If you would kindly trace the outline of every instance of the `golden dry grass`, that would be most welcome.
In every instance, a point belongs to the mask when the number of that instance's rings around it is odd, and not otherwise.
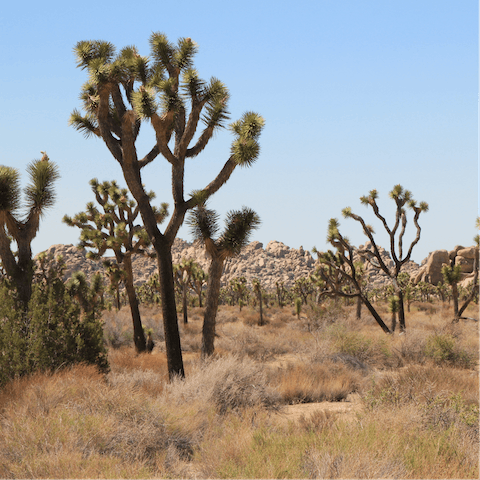
[[[0,393],[0,478],[384,478],[478,478],[478,323],[466,321],[451,325],[451,307],[438,305],[435,311],[413,307],[407,318],[407,335],[386,336],[366,313],[357,322],[352,306],[304,310],[299,320],[291,308],[266,307],[266,325],[260,328],[255,320],[258,312],[246,307],[223,307],[219,309],[215,357],[202,363],[199,353],[203,309],[191,309],[187,326],[179,317],[187,379],[169,384],[163,342],[161,314],[158,308],[141,308],[145,327],[153,328],[156,346],[152,354],[136,355],[128,337],[131,321],[127,310],[105,313],[105,327],[121,348],[109,348],[110,373],[103,377],[92,368],[80,365],[48,375],[37,374],[10,382]],[[291,423],[278,421],[283,404],[345,399],[354,391],[361,397],[364,409],[346,418],[323,411]],[[426,354],[426,347],[432,338],[447,339],[455,352],[463,355],[444,362]],[[470,364],[454,359],[472,357]]]

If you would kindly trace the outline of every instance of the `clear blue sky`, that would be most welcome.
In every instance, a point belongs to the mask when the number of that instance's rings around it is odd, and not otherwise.
[[[472,244],[478,210],[478,2],[474,0],[380,0],[250,1],[237,2],[185,0],[181,2],[104,0],[92,3],[48,1],[6,2],[0,16],[1,68],[0,164],[17,167],[25,180],[25,166],[45,150],[61,170],[57,203],[46,215],[33,245],[35,254],[56,243],[77,243],[79,230],[61,224],[62,215],[79,213],[93,197],[88,182],[92,178],[123,181],[120,169],[100,140],[85,138],[67,124],[72,109],[80,107],[79,94],[86,72],[76,69],[72,48],[79,40],[100,39],[112,42],[119,48],[135,44],[143,55],[149,55],[148,38],[153,31],[162,31],[174,42],[180,37],[190,37],[200,46],[195,65],[203,78],[217,77],[228,86],[231,96],[230,109],[232,121],[249,109],[260,113],[266,120],[259,161],[250,169],[238,169],[227,183],[209,204],[221,213],[246,205],[256,210],[263,222],[253,238],[266,244],[275,239],[293,247],[324,249],[328,219],[339,217],[342,230],[356,246],[365,242],[356,222],[341,218],[341,210],[348,205],[375,226],[381,245],[388,246],[380,226],[358,199],[375,187],[380,193],[380,207],[387,218],[393,219],[393,204],[387,194],[397,182],[413,192],[415,199],[429,202],[430,211],[421,216],[422,237],[412,256],[418,263],[432,250]],[[227,129],[218,134],[200,157],[187,164],[186,192],[207,185],[228,158],[231,136]],[[165,161],[160,157],[143,171],[145,184],[157,193],[157,201],[171,202],[170,173]],[[141,154],[149,150],[154,139],[147,125],[139,146]],[[189,241],[188,230],[183,226],[178,236]],[[410,222],[410,239],[415,234]]]

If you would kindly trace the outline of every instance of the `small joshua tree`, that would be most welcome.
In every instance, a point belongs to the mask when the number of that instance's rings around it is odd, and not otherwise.
[[[181,263],[177,265],[174,265],[174,279],[180,290],[182,295],[182,303],[183,317],[184,325],[188,323],[188,308],[187,296],[189,291],[194,269],[194,263],[195,263],[193,259],[183,259]]]
[[[337,219],[330,219],[328,230],[327,241],[338,250],[335,254],[331,249],[326,252],[318,252],[315,248],[313,251],[317,253],[321,268],[317,269],[317,273],[324,281],[324,289],[320,294],[334,297],[339,296],[347,298],[352,298],[356,297],[360,298],[379,325],[386,334],[391,332],[369,300],[368,295],[364,287],[364,272],[363,267],[356,262],[354,258],[354,250],[347,238],[342,236],[339,230],[339,223]],[[343,288],[346,286],[350,288]]]
[[[418,223],[420,213],[428,211],[428,205],[425,201],[418,204],[413,198],[411,192],[403,189],[402,185],[395,185],[389,195],[394,200],[396,207],[395,223],[391,229],[385,218],[380,214],[377,202],[378,194],[376,190],[371,190],[368,196],[364,196],[360,198],[361,203],[372,208],[375,215],[382,223],[389,236],[390,242],[390,252],[394,265],[390,269],[385,263],[381,256],[377,245],[373,236],[374,232],[373,228],[365,223],[363,218],[353,213],[350,207],[345,208],[342,213],[345,218],[352,218],[361,224],[364,233],[370,241],[373,248],[373,252],[369,250],[358,250],[358,253],[366,260],[375,267],[382,270],[391,279],[396,295],[399,299],[399,310],[398,314],[400,327],[401,332],[405,331],[405,321],[404,302],[402,288],[398,281],[398,277],[403,266],[410,260],[413,249],[420,239],[421,228]],[[416,228],[416,235],[414,239],[411,243],[405,255],[404,254],[403,242],[407,224],[407,217],[405,206],[408,206],[414,213],[413,222]]]
[[[461,278],[461,267],[458,265],[444,265],[442,268],[442,274],[446,283],[450,285],[452,289],[452,293],[454,312],[454,318],[452,323],[458,322],[462,317],[463,313],[467,307],[474,298],[478,291],[479,261],[479,250],[480,238],[478,234],[473,238],[476,244],[473,270],[474,274],[473,280],[471,286],[471,290],[467,295],[463,302],[462,306],[459,309],[459,298],[458,283]],[[477,228],[480,228],[480,218],[477,218],[476,223]]]
[[[185,167],[189,159],[197,157],[205,148],[217,130],[223,126],[228,118],[228,89],[217,78],[205,83],[194,68],[194,58],[198,46],[189,38],[181,38],[175,46],[161,33],[153,33],[150,38],[151,57],[140,56],[135,47],[125,47],[117,56],[112,43],[101,41],[80,41],[75,47],[77,66],[88,71],[88,82],[83,86],[81,96],[85,113],[74,110],[69,121],[75,128],[88,136],[93,135],[102,139],[121,168],[128,187],[139,206],[140,212],[157,257],[168,369],[170,378],[176,376],[185,377],[177,317],[172,259],[172,245],[188,211],[205,201],[226,183],[237,166],[251,166],[257,158],[260,150],[258,139],[264,124],[264,119],[254,112],[246,112],[241,119],[230,125],[234,138],[229,158],[211,182],[189,198],[185,198],[184,185]],[[142,170],[155,160],[160,154],[170,166],[172,173],[173,213],[163,234],[158,228],[155,214],[142,182]],[[155,138],[148,153],[143,157],[138,153],[136,144],[142,122],[150,124],[154,131]]]
[[[397,318],[397,314],[399,310],[399,300],[397,296],[390,296],[388,300],[388,304],[389,310],[392,315],[391,320],[392,320],[391,327],[391,331],[395,333]]]
[[[0,166],[0,256],[5,272],[13,281],[17,289],[18,298],[24,309],[26,309],[32,293],[32,284],[34,272],[34,264],[32,258],[31,242],[35,237],[39,229],[40,220],[46,210],[54,204],[55,199],[54,184],[59,177],[58,167],[50,161],[46,153],[42,152],[43,156],[40,160],[35,160],[27,166],[27,171],[30,177],[30,182],[25,189],[27,216],[20,215],[20,193],[19,174],[16,169],[5,166]],[[11,245],[12,239],[17,246],[17,253],[12,252]]]
[[[253,279],[252,280],[252,285],[253,291],[257,298],[259,303],[259,321],[258,325],[261,326],[265,325],[264,324],[263,309],[263,294],[261,284],[259,280],[255,278]]]
[[[197,262],[193,262],[193,266],[191,278],[191,288],[195,291],[198,296],[199,302],[199,307],[202,308],[203,306],[203,287],[206,283],[208,278],[207,274]]]
[[[220,236],[218,236],[219,227],[218,222],[218,216],[215,211],[208,209],[204,206],[198,206],[192,213],[188,221],[194,238],[203,240],[207,252],[211,258],[211,262],[208,273],[207,289],[202,336],[202,356],[211,356],[214,351],[214,339],[222,273],[225,260],[238,255],[243,247],[247,245],[251,232],[259,226],[260,220],[257,214],[252,210],[245,207],[240,211],[231,211],[227,213],[226,227]]]
[[[137,254],[148,254],[146,248],[151,243],[143,226],[134,224],[139,218],[139,208],[135,201],[128,199],[128,189],[121,189],[115,181],[99,183],[97,179],[92,179],[90,183],[97,202],[102,207],[103,213],[91,201],[87,205],[86,211],[77,214],[72,218],[65,214],[63,221],[70,226],[75,226],[81,229],[79,249],[93,249],[87,253],[87,257],[93,259],[100,259],[108,249],[114,252],[118,267],[123,266],[124,281],[133,321],[134,339],[135,348],[138,353],[146,351],[146,342],[141,320],[138,302],[133,282],[132,255]],[[157,223],[161,223],[168,214],[167,209],[168,204],[162,204],[160,209],[154,208]],[[154,195],[151,191],[149,195],[150,200],[154,199]],[[118,280],[112,270],[113,280]],[[107,263],[106,268],[115,268]]]

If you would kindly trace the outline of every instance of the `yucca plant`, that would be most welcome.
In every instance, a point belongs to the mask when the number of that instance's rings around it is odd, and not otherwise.
[[[329,222],[327,240],[337,250],[335,254],[331,249],[326,252],[320,252],[314,247],[313,252],[317,254],[320,265],[316,272],[324,282],[324,288],[321,293],[322,296],[353,298],[359,298],[365,305],[376,321],[385,333],[392,333],[372,304],[369,299],[369,295],[365,288],[365,274],[363,266],[358,263],[354,257],[354,249],[349,240],[340,233],[339,228],[340,225],[337,219],[333,218]]]
[[[218,214],[204,205],[200,205],[191,212],[188,221],[194,238],[203,241],[207,252],[211,258],[211,262],[208,273],[207,288],[202,336],[202,356],[211,356],[214,351],[214,345],[216,318],[219,300],[221,280],[225,260],[238,255],[243,247],[247,245],[250,235],[260,224],[260,219],[254,211],[246,207],[239,211],[231,211],[227,213],[224,231],[219,236]]]
[[[458,265],[444,265],[442,268],[442,273],[445,283],[451,285],[454,310],[454,317],[452,322],[455,323],[459,321],[467,307],[474,298],[478,291],[479,261],[479,250],[480,238],[478,234],[473,238],[476,244],[475,249],[475,254],[473,270],[474,274],[472,284],[470,285],[471,289],[466,295],[460,308],[459,307],[459,288],[458,283],[461,279],[461,267]],[[480,228],[480,218],[477,218],[476,223],[477,228]]]
[[[32,284],[34,272],[34,264],[32,258],[31,243],[39,230],[40,220],[45,213],[55,202],[55,196],[54,185],[60,175],[57,167],[49,158],[43,151],[41,160],[35,160],[27,166],[27,171],[31,180],[24,190],[26,215],[22,215],[20,211],[20,200],[21,194],[19,173],[16,169],[6,166],[0,166],[0,256],[5,272],[14,282],[21,305],[26,309],[32,293]],[[17,245],[16,253],[12,249],[12,241]]]
[[[81,91],[84,112],[74,111],[69,119],[72,125],[87,136],[96,136],[102,139],[122,170],[128,187],[139,207],[143,222],[157,255],[169,377],[184,376],[184,371],[177,318],[171,249],[175,238],[187,212],[207,199],[225,184],[237,166],[250,166],[259,156],[258,138],[264,125],[264,119],[256,113],[248,112],[230,126],[234,137],[229,157],[214,179],[187,199],[184,193],[184,179],[186,160],[199,156],[217,130],[223,127],[228,119],[228,90],[220,80],[213,78],[208,82],[201,79],[192,64],[198,47],[190,38],[180,38],[176,45],[169,42],[163,33],[153,33],[150,38],[151,57],[141,56],[135,47],[126,47],[117,54],[112,43],[100,41],[81,41],[75,47],[77,66],[87,71],[88,79]],[[173,213],[163,234],[158,228],[155,213],[142,183],[142,169],[156,159],[160,154],[172,168]],[[154,132],[155,140],[147,154],[141,158],[137,153],[136,143],[142,122],[150,124]]]
[[[134,200],[129,199],[128,190],[120,188],[115,181],[99,183],[97,179],[91,179],[90,184],[101,211],[97,208],[93,202],[89,202],[86,207],[86,211],[76,214],[73,218],[65,215],[63,220],[67,225],[77,227],[81,229],[79,249],[88,249],[87,258],[100,260],[108,249],[113,251],[117,262],[116,268],[108,260],[103,263],[111,282],[117,289],[117,305],[118,303],[118,283],[123,279],[126,290],[132,316],[135,348],[138,353],[144,352],[146,348],[146,341],[142,325],[138,301],[134,285],[132,262],[133,254],[149,255],[147,248],[150,244],[150,240],[143,226],[135,223],[139,220],[139,207]],[[152,207],[158,224],[162,223],[168,214],[167,204],[163,203],[160,208]],[[149,192],[149,199],[153,201],[154,193]]]
[[[402,288],[397,279],[403,266],[410,260],[413,249],[420,239],[421,228],[418,222],[420,214],[428,211],[428,205],[425,201],[417,204],[409,190],[405,190],[401,185],[397,184],[393,188],[389,195],[396,205],[394,226],[390,228],[385,218],[381,215],[377,202],[378,194],[377,190],[370,190],[369,195],[359,198],[362,204],[371,207],[375,215],[381,222],[389,237],[390,243],[390,252],[394,267],[388,268],[381,256],[377,245],[373,236],[375,232],[372,226],[366,224],[363,218],[353,213],[350,207],[345,208],[342,213],[345,218],[352,218],[361,224],[364,233],[370,241],[373,251],[365,249],[358,250],[358,254],[377,269],[381,269],[391,280],[394,287],[395,293],[399,300],[399,310],[398,314],[400,330],[405,332],[404,298]],[[403,243],[407,224],[407,215],[405,205],[414,212],[413,220],[416,230],[416,235],[405,254]]]
[[[193,259],[183,259],[180,264],[174,265],[174,278],[175,282],[180,290],[182,295],[182,302],[183,318],[184,324],[188,324],[188,292],[190,288],[193,274],[195,267],[194,265],[195,263]]]

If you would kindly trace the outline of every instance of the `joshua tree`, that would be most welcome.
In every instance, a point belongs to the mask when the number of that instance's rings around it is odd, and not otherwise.
[[[259,217],[253,210],[243,207],[241,211],[231,211],[227,213],[226,227],[220,236],[217,236],[219,231],[218,216],[215,211],[207,209],[203,204],[193,211],[188,221],[194,238],[202,240],[205,244],[206,251],[211,256],[211,263],[209,268],[202,337],[202,356],[211,356],[214,351],[214,339],[222,272],[225,260],[239,254],[241,250],[248,242],[250,235],[254,229],[258,228],[260,221]]]
[[[227,105],[229,96],[226,86],[216,78],[207,83],[201,80],[193,66],[193,59],[198,47],[190,38],[181,38],[176,46],[170,43],[164,34],[153,33],[150,40],[152,54],[150,58],[140,56],[135,47],[125,47],[116,57],[113,45],[107,42],[93,41],[80,41],[75,48],[79,68],[88,70],[89,80],[83,87],[81,96],[86,115],[74,110],[70,121],[75,128],[84,133],[102,138],[112,155],[121,166],[127,185],[138,204],[143,221],[157,255],[169,376],[184,376],[184,371],[176,309],[171,247],[188,210],[193,208],[213,195],[228,179],[238,165],[250,166],[259,155],[258,139],[264,124],[263,118],[252,112],[245,113],[242,118],[230,125],[235,137],[229,158],[212,182],[186,199],[184,193],[185,162],[201,153],[215,133],[228,119]],[[156,159],[159,154],[171,165],[174,209],[168,225],[163,233],[158,229],[155,214],[142,183],[142,169]],[[137,153],[136,142],[142,122],[150,123],[155,133],[155,140],[149,152],[142,158]],[[200,119],[204,122],[203,131],[197,132]]]
[[[334,297],[339,296],[349,298],[359,297],[386,334],[391,332],[369,300],[368,295],[364,288],[364,273],[363,268],[354,259],[354,251],[347,238],[342,236],[339,230],[339,223],[337,219],[330,219],[328,230],[327,241],[338,250],[335,254],[330,249],[326,252],[319,252],[315,249],[312,250],[317,254],[321,267],[317,270],[317,274],[322,278],[325,283],[325,287],[321,294]],[[344,289],[347,284],[350,288]]]
[[[478,291],[479,261],[479,248],[480,238],[477,234],[474,239],[476,244],[473,270],[474,274],[473,280],[471,286],[471,290],[464,300],[462,305],[459,309],[459,298],[458,283],[461,278],[461,267],[458,265],[444,265],[442,268],[442,272],[445,282],[451,285],[454,310],[454,318],[452,323],[456,323],[462,318],[462,314],[473,299]],[[477,226],[478,228],[479,219],[477,219]]]
[[[403,265],[409,261],[414,247],[420,239],[421,228],[418,223],[418,219],[421,213],[428,211],[428,204],[422,201],[418,206],[412,196],[411,192],[403,189],[402,185],[395,185],[389,195],[395,201],[396,209],[395,222],[393,228],[389,227],[386,220],[380,213],[376,201],[378,194],[376,190],[371,190],[368,196],[364,196],[360,198],[361,203],[367,206],[371,206],[376,217],[380,219],[390,239],[390,253],[394,264],[392,268],[388,268],[381,256],[373,236],[374,232],[373,228],[365,223],[363,218],[353,213],[350,207],[345,208],[342,213],[345,218],[352,218],[361,224],[364,233],[370,241],[373,248],[373,252],[369,250],[358,250],[359,254],[375,267],[381,269],[389,276],[392,281],[396,295],[399,299],[399,310],[398,314],[400,327],[401,332],[405,330],[405,318],[403,294],[402,289],[397,279]],[[413,222],[416,228],[416,235],[414,239],[411,243],[405,256],[404,255],[403,243],[407,222],[407,218],[405,204],[414,211]],[[398,254],[396,249],[398,246]]]
[[[389,310],[392,315],[391,320],[392,320],[391,327],[391,331],[395,333],[397,318],[397,314],[399,310],[399,300],[397,296],[390,296],[388,300],[388,302]]]
[[[41,152],[43,155],[41,160],[35,160],[27,166],[27,171],[30,177],[30,182],[25,189],[27,215],[23,219],[19,212],[20,204],[20,195],[19,174],[16,169],[5,166],[0,166],[0,256],[5,272],[13,281],[17,289],[19,299],[25,310],[32,294],[32,285],[34,270],[34,264],[32,258],[31,243],[38,231],[40,220],[48,208],[52,206],[55,200],[54,183],[59,177],[58,167],[48,159],[47,153]],[[17,246],[17,253],[12,252],[11,243],[12,239]]]
[[[238,277],[230,280],[229,285],[232,292],[232,304],[238,303],[240,312],[248,297],[247,281],[245,277]]]
[[[119,311],[121,307],[120,292],[120,286],[121,282],[126,280],[126,274],[125,270],[121,269],[118,263],[108,259],[102,262],[105,271],[109,280],[110,284],[109,292],[114,296],[116,309]]]
[[[198,263],[194,262],[193,267],[191,279],[191,288],[195,291],[198,296],[199,302],[199,307],[202,308],[203,304],[203,299],[202,301],[203,293],[203,286],[207,283],[208,276],[206,273]]]
[[[75,226],[81,229],[80,241],[78,248],[83,249],[88,248],[94,250],[88,252],[87,257],[93,259],[100,259],[109,248],[114,252],[118,267],[123,264],[124,281],[133,321],[134,342],[137,353],[145,352],[146,342],[142,326],[138,302],[133,282],[132,259],[133,254],[148,254],[146,247],[151,243],[143,226],[135,224],[139,216],[139,208],[135,201],[128,199],[128,190],[119,188],[115,181],[99,183],[97,179],[92,179],[90,183],[97,202],[104,212],[99,211],[92,201],[88,203],[85,212],[78,213],[72,218],[65,214],[63,221],[70,226]],[[153,208],[157,223],[161,223],[168,214],[167,209],[168,204],[162,204],[161,209]],[[112,281],[121,280],[115,276],[115,272],[111,271]],[[107,263],[106,268],[114,269],[111,264]],[[154,195],[151,191],[148,198],[153,199]]]
[[[314,292],[314,286],[312,280],[308,277],[301,277],[295,281],[293,288],[294,293],[301,299],[303,304],[307,305],[308,296]]]
[[[188,308],[187,296],[190,285],[195,263],[193,259],[185,259],[179,264],[174,266],[174,278],[181,292],[182,296],[182,301],[183,317],[184,325],[188,323]]]
[[[253,278],[255,279],[252,279],[252,285],[253,291],[258,301],[259,305],[259,321],[258,326],[262,326],[265,324],[263,314],[263,294],[262,287],[260,282],[257,278]]]

